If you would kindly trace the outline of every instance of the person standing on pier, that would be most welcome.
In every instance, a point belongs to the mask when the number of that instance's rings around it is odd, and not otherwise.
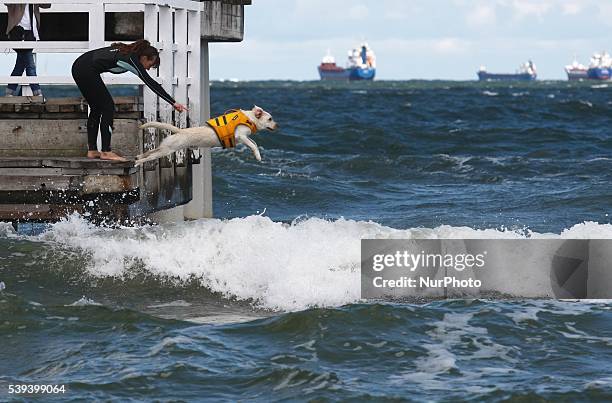
[[[40,40],[39,33],[40,25],[40,8],[50,8],[52,4],[6,4],[8,12],[8,20],[6,33],[10,41],[35,41]],[[36,66],[32,49],[15,49],[17,56],[16,62],[13,70],[10,76],[22,76],[25,70],[27,76],[36,76]],[[14,96],[17,90],[18,84],[9,84],[6,90],[6,96]],[[43,96],[39,84],[33,83],[30,86],[34,96]]]
[[[105,72],[117,74],[124,73],[129,71],[138,76],[153,92],[180,112],[187,110],[185,106],[176,102],[146,71],[153,67],[157,68],[160,63],[159,51],[146,40],[140,40],[131,44],[115,43],[108,47],[92,50],[78,57],[72,67],[72,75],[77,85],[90,107],[90,112],[87,123],[88,141],[88,158],[100,158],[105,160],[122,161],[128,160],[111,151],[111,139],[115,104],[100,75]],[[102,146],[101,153],[97,147],[97,141],[98,129],[101,134]]]

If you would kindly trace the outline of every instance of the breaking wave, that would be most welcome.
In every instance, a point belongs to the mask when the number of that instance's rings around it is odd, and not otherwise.
[[[267,309],[292,311],[315,307],[331,307],[360,301],[360,239],[451,238],[612,238],[612,225],[589,222],[574,225],[558,234],[506,229],[474,229],[467,227],[442,226],[435,228],[394,229],[374,222],[340,219],[331,221],[317,218],[306,218],[289,224],[275,221],[263,216],[252,216],[227,220],[214,219],[193,221],[170,225],[112,229],[93,226],[81,217],[75,215],[52,226],[49,230],[38,236],[26,237],[30,241],[51,244],[65,254],[77,254],[81,257],[83,273],[96,278],[128,278],[142,272],[179,283],[197,281],[202,286],[227,298],[253,302],[255,306]]]

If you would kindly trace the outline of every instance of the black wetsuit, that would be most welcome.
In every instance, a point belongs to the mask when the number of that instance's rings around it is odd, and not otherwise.
[[[102,73],[107,72],[118,74],[130,71],[138,76],[153,92],[172,105],[176,102],[162,87],[158,82],[151,78],[140,62],[138,56],[134,54],[123,54],[110,47],[106,47],[87,52],[77,58],[72,67],[72,75],[79,89],[91,108],[87,125],[89,150],[97,150],[97,140],[98,128],[100,129],[102,140],[102,151],[106,152],[111,150],[110,144],[113,124],[114,102],[100,75]]]

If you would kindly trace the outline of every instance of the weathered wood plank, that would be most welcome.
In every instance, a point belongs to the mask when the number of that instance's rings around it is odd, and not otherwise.
[[[139,171],[137,167],[133,167],[129,168],[104,168],[100,169],[80,168],[73,169],[67,168],[61,168],[61,173],[64,175],[121,175],[130,175],[134,174]]]
[[[18,167],[1,167],[0,178],[4,176],[41,176],[58,175],[67,176],[106,175],[118,175],[120,176],[133,174],[137,172],[137,167],[125,168],[104,168],[100,169],[84,168],[61,168],[39,167],[26,167],[20,166]]]
[[[83,148],[79,147],[80,148],[66,149],[59,148],[55,149],[39,149],[33,150],[17,149],[13,150],[7,149],[0,149],[0,157],[3,158],[10,158],[8,157],[17,158],[21,157],[27,154],[27,155],[39,158],[49,157],[56,158],[63,158],[67,156],[75,156],[84,154]]]
[[[87,104],[86,100],[81,97],[70,97],[48,98],[46,100],[41,96],[14,96],[12,97],[0,97],[0,104],[36,104],[59,105],[76,105]],[[136,96],[117,96],[119,97],[113,97],[115,104],[143,104],[143,98]]]
[[[44,99],[42,96],[14,96],[10,97],[0,97],[0,104],[13,104],[11,105],[20,104],[43,103]]]
[[[62,169],[56,168],[29,168],[25,169],[22,167],[3,167],[0,174],[0,178],[6,176],[35,176],[39,177],[52,176],[63,175]]]
[[[42,167],[42,159],[29,158],[25,159],[26,158],[14,158],[6,157],[4,158],[0,158],[0,168],[11,168],[13,167],[28,168]]]
[[[91,159],[84,157],[79,158],[72,158],[50,159],[48,158],[42,159],[42,166],[47,167],[74,168],[72,169],[106,169],[129,168],[134,167],[134,161],[119,162],[97,159]]]
[[[4,175],[0,176],[0,191],[6,192],[43,191],[77,191],[80,195],[110,193],[116,193],[127,192],[136,188],[139,183],[135,174],[129,175],[64,175],[50,173],[46,175]]]
[[[2,176],[0,182],[0,191],[12,191],[17,190],[28,191],[45,190],[60,191],[74,188],[73,187],[73,179],[76,177],[68,176],[62,176],[58,175],[54,176],[37,176],[33,177],[29,176]]]
[[[105,175],[88,175],[83,178],[83,183],[81,193],[82,195],[104,193],[115,193],[126,192],[135,188],[133,181],[131,176]]]
[[[0,204],[0,220],[7,221],[39,221],[50,222],[57,221],[64,217],[75,212],[81,214],[85,213],[91,209],[84,205],[49,204],[27,205]],[[92,218],[97,221],[102,221],[111,218],[118,221],[129,219],[129,205],[117,203],[109,206],[94,207],[92,213]]]
[[[42,120],[6,119],[0,121],[0,157],[7,156],[38,156],[45,155],[73,157],[82,156],[86,153],[87,147],[86,122],[84,119],[66,120]],[[141,149],[140,121],[136,119],[115,119],[112,143],[114,149],[127,156],[134,156],[139,154]],[[16,149],[21,151],[16,153]]]
[[[62,114],[64,118],[70,118],[69,114],[77,114],[73,118],[78,118],[87,114],[88,106],[84,98],[78,97],[55,98],[49,99],[44,102],[42,97],[0,97],[0,118],[5,119],[23,119],[60,118],[52,115],[57,114]],[[116,118],[141,118],[144,107],[142,98],[134,96],[114,97]],[[33,113],[42,114],[46,116],[34,116]]]
[[[106,205],[111,207],[115,204],[120,204],[125,203],[130,204],[138,202],[140,198],[141,189],[137,187],[121,192],[115,192],[84,194],[80,188],[59,191],[55,190],[12,190],[0,191],[0,203],[7,204],[25,205],[40,204],[83,204],[87,206],[91,206],[93,201],[96,206]]]
[[[16,119],[23,120],[34,119],[38,119],[40,118],[40,114],[36,113],[25,113],[9,112],[5,113],[3,112],[1,113],[0,114],[0,119]]]
[[[82,97],[59,97],[57,98],[49,98],[46,100],[46,104],[49,105],[57,105],[78,104],[82,104],[86,103],[85,99]]]

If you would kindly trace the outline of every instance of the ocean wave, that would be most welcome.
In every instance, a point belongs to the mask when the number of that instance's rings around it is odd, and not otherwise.
[[[559,234],[507,229],[477,229],[444,225],[434,228],[395,229],[370,221],[357,221],[344,219],[328,220],[317,218],[305,218],[289,224],[274,221],[264,216],[251,216],[227,220],[209,219],[169,225],[114,229],[95,227],[76,214],[55,224],[46,233],[26,239],[49,243],[72,254],[77,250],[84,260],[86,274],[95,277],[130,278],[143,270],[151,275],[183,282],[197,281],[211,291],[227,298],[253,302],[255,306],[271,310],[294,311],[314,307],[339,306],[360,301],[360,239],[449,238],[514,239],[527,238],[612,238],[612,225],[585,222],[564,230]]]
[[[175,385],[208,385],[207,395],[229,396],[215,385],[230,385],[233,400],[273,393],[273,400],[290,399],[303,395],[313,399],[390,400],[417,390],[421,400],[513,400],[601,400],[611,392],[608,359],[611,340],[607,326],[612,312],[610,302],[591,304],[550,300],[489,301],[485,300],[449,300],[418,304],[373,303],[283,313],[247,322],[204,325],[158,319],[135,311],[97,306],[35,306],[16,296],[0,297],[0,334],[11,347],[28,338],[40,354],[17,354],[21,359],[0,380],[27,383],[60,377],[70,391],[83,400],[96,400],[96,396],[121,398],[127,386],[145,394],[153,384],[160,399],[176,398],[176,390],[202,394],[202,386],[197,390],[176,389]],[[559,376],[549,376],[552,370],[564,373]]]

